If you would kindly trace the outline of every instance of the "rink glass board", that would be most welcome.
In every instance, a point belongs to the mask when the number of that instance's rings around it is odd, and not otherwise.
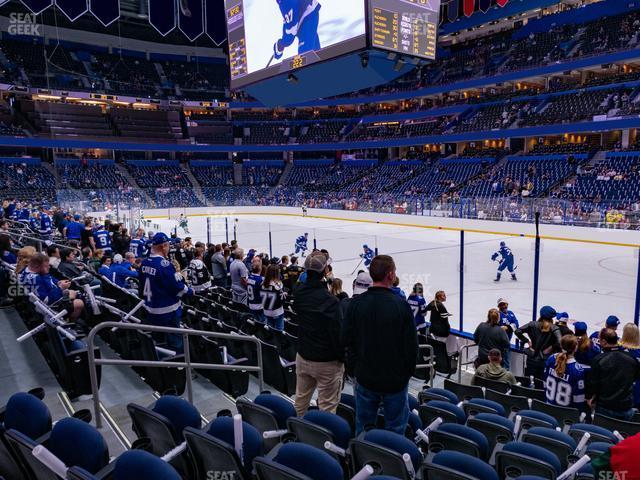
[[[366,25],[366,0],[225,0],[225,6],[228,36],[231,88],[235,89],[322,61],[327,60],[365,48],[367,44]],[[284,38],[289,45],[281,49],[282,58],[275,58],[275,43]]]
[[[438,29],[441,0],[369,0],[369,28],[370,44],[373,48],[377,48],[401,54],[428,60],[435,60],[436,56],[437,28]]]

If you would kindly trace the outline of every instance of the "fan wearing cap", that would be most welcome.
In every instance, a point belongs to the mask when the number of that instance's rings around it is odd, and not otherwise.
[[[543,378],[546,360],[553,354],[561,351],[560,344],[561,336],[559,328],[554,325],[553,321],[557,313],[555,309],[549,306],[545,306],[540,309],[540,316],[538,320],[530,322],[515,330],[515,336],[523,343],[523,347],[528,345],[524,352],[527,357],[525,371],[525,375],[532,376],[539,379]]]
[[[123,258],[121,254],[116,254],[113,258],[113,264],[111,270],[112,278],[115,284],[122,288],[127,288],[127,279],[132,278],[139,278],[139,273],[131,268],[126,266]]]
[[[594,358],[601,353],[600,347],[592,342],[588,334],[586,322],[575,322],[573,325],[578,342],[578,347],[574,356],[577,362],[586,367],[590,367]]]
[[[503,298],[499,298],[497,304],[500,317],[499,324],[506,333],[510,342],[514,332],[519,326],[519,322],[513,311],[509,310],[509,303],[507,299]],[[504,367],[509,370],[510,367],[510,349],[504,353]]]
[[[566,325],[569,320],[569,314],[566,312],[558,312],[556,315],[556,325],[560,330],[562,336],[568,335],[572,335],[575,333]]]
[[[305,259],[306,281],[298,283],[294,289],[295,303],[298,325],[298,350],[296,358],[296,389],[295,406],[297,415],[302,416],[307,412],[312,397],[317,387],[318,393],[318,406],[321,410],[335,413],[339,403],[344,371],[344,351],[340,342],[340,331],[342,318],[338,299],[329,292],[325,279],[330,270],[331,259],[324,252],[313,252]]]
[[[412,292],[409,296],[407,301],[413,313],[417,331],[426,329],[426,321],[425,316],[427,313],[427,303],[423,295],[424,291],[423,285],[420,283],[416,283],[413,288]]]
[[[140,271],[140,296],[144,299],[147,312],[147,320],[151,325],[180,328],[181,309],[182,305],[181,300],[183,296],[193,294],[192,290],[186,286],[183,278],[175,269],[167,257],[169,252],[169,238],[163,233],[156,233],[152,240],[151,255],[143,260]],[[168,334],[166,337],[169,348],[178,352],[183,352],[182,336],[178,334]],[[154,336],[159,339],[165,336]]]
[[[73,220],[66,225],[63,231],[63,236],[68,240],[81,240],[81,232],[85,226],[80,223],[81,216],[76,214],[73,218]]]
[[[607,318],[605,323],[607,328],[617,331],[618,326],[620,325],[620,321],[618,317],[612,315]],[[594,345],[599,346],[599,336],[600,332],[593,332],[590,337],[591,340]]]
[[[349,305],[352,299],[366,292],[370,288],[373,283],[371,277],[368,272],[361,271],[358,275],[353,282],[353,293],[352,298],[345,298],[340,301],[340,307],[343,317],[345,316]]]

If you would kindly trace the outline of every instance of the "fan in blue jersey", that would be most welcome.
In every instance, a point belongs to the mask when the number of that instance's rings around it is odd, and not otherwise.
[[[111,244],[111,237],[109,232],[102,226],[97,226],[93,233],[93,236],[96,248],[97,249],[101,249],[105,255],[110,256],[112,251]]]
[[[618,326],[620,325],[620,321],[617,316],[611,315],[606,320],[606,328],[609,328],[615,331],[617,331]],[[592,342],[595,346],[599,347],[599,330],[591,334],[590,338]]]
[[[306,253],[307,250],[308,252],[308,245],[307,247],[308,239],[308,233],[303,233],[305,234],[300,236],[296,239],[295,244],[295,252],[291,254],[291,256],[301,254],[302,257],[305,257]]]
[[[138,229],[135,237],[130,240],[129,247],[129,252],[133,253],[136,258],[141,258],[145,256],[146,248],[146,241],[144,237],[144,230]]]
[[[426,327],[426,321],[425,316],[427,312],[427,303],[423,295],[424,293],[423,285],[420,283],[416,283],[413,288],[412,292],[409,296],[407,300],[414,316],[417,331]]]
[[[113,262],[111,268],[111,280],[117,285],[122,288],[126,288],[129,286],[127,280],[131,278],[139,278],[139,273],[131,268],[131,267],[125,264],[122,255],[116,254],[113,259]]]
[[[507,300],[501,297],[498,301],[498,309],[500,317],[499,320],[499,324],[506,333],[510,341],[511,341],[514,332],[520,326],[515,313],[508,309],[509,304]],[[503,365],[505,369],[509,369],[510,365],[510,351],[508,352],[504,352],[503,357]]]
[[[496,261],[500,257],[497,275],[495,282],[499,282],[501,278],[502,273],[505,269],[509,271],[511,275],[512,280],[517,280],[515,272],[518,266],[515,266],[514,257],[512,251],[507,247],[505,242],[500,242],[500,249],[492,255],[491,260]]]
[[[283,24],[282,37],[276,41],[273,48],[274,53],[274,57],[277,61],[283,57],[285,48],[293,44],[296,38],[298,39],[298,54],[302,54],[306,52],[317,50],[321,48],[318,32],[319,20],[319,13],[321,6],[318,0],[277,0],[283,19]]]
[[[586,411],[585,386],[585,368],[575,360],[574,356],[578,346],[578,339],[573,335],[565,335],[561,340],[562,353],[555,354],[548,358],[546,362],[544,376],[546,400],[548,404],[564,407],[576,408],[581,411]]]
[[[38,231],[42,240],[50,240],[52,233],[52,221],[49,215],[45,211],[43,207],[40,207],[38,217],[39,222]]]
[[[84,228],[84,224],[80,223],[81,216],[76,214],[71,222],[67,223],[63,230],[63,236],[68,240],[81,240],[82,234],[81,232]]]
[[[18,215],[17,220],[23,223],[29,224],[30,223],[31,213],[31,209],[27,207],[29,206],[24,205],[23,206],[18,213]]]
[[[39,232],[40,224],[39,220],[37,217],[37,210],[33,210],[35,211],[32,211],[32,214],[29,219],[29,225],[31,229],[35,232]]]
[[[573,325],[576,336],[578,340],[578,347],[575,356],[576,361],[581,364],[586,368],[590,368],[594,358],[601,353],[600,347],[592,342],[587,331],[587,324],[584,322],[575,322]]]
[[[111,281],[113,281],[113,273],[111,267],[113,262],[111,257],[103,255],[100,261],[100,266],[97,273],[107,278]]]
[[[370,268],[369,267],[374,257],[374,251],[365,244],[364,246],[363,244],[363,253],[359,256],[364,260],[364,264],[366,268]]]
[[[259,323],[267,323],[263,313],[263,308],[262,287],[264,279],[261,274],[262,268],[262,260],[258,257],[254,257],[251,264],[251,272],[247,279],[247,287],[248,305],[251,312]]]
[[[158,233],[153,236],[151,255],[142,262],[140,270],[140,282],[141,296],[144,300],[147,312],[147,322],[153,325],[160,326],[179,328],[182,311],[182,297],[186,295],[192,295],[193,291],[186,285],[182,276],[177,272],[172,264],[168,259],[170,240],[164,233]],[[165,339],[171,349],[181,353],[183,349],[182,335],[176,334],[154,335],[155,339]]]

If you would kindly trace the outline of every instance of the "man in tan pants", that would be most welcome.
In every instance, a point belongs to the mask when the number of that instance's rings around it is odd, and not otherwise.
[[[327,254],[320,252],[313,252],[305,261],[306,278],[295,287],[295,306],[299,325],[298,332],[298,353],[296,359],[296,367],[297,383],[295,405],[297,415],[302,416],[307,412],[313,394],[318,388],[318,407],[322,410],[335,413],[339,402],[343,384],[344,366],[343,360],[344,352],[340,345],[341,315],[338,299],[329,292],[325,279],[329,271],[331,260]]]

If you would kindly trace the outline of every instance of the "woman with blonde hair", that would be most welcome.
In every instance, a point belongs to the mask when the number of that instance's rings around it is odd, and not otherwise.
[[[633,323],[627,323],[623,329],[622,339],[620,341],[620,345],[629,353],[636,358],[640,360],[640,330],[638,326]],[[634,407],[637,408],[640,406],[640,381],[636,381],[634,385]]]
[[[18,251],[17,255],[16,274],[21,273],[28,264],[31,258],[37,253],[35,248],[31,246],[25,246]]]
[[[347,293],[343,291],[343,283],[342,279],[338,278],[334,278],[331,284],[331,293],[341,301],[342,300],[349,297]]]
[[[581,411],[586,411],[585,384],[585,368],[575,360],[574,356],[578,348],[578,338],[574,335],[566,335],[561,338],[560,344],[562,352],[553,355],[547,359],[545,367],[544,376],[546,400],[548,404],[564,407],[578,408]]]

